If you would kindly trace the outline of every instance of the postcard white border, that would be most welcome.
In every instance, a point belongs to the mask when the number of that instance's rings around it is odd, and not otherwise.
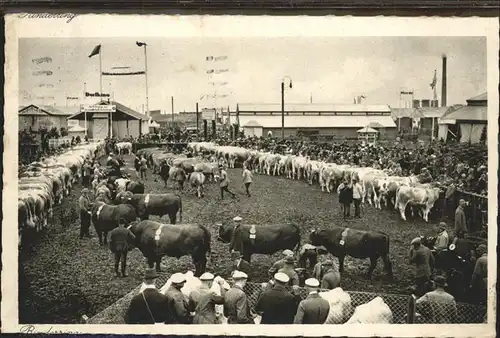
[[[23,325],[18,324],[17,297],[18,293],[17,238],[17,220],[15,200],[17,193],[17,160],[18,126],[18,39],[22,37],[140,37],[224,37],[353,36],[487,36],[488,94],[488,113],[490,117],[488,123],[489,167],[489,241],[488,285],[489,289],[488,324],[434,325],[296,325],[291,328],[287,326],[235,325],[169,325],[163,326],[107,325],[36,325],[29,330],[34,333],[57,332],[151,334],[255,335],[274,336],[324,336],[333,334],[343,336],[363,336],[384,335],[405,337],[422,336],[446,337],[453,336],[495,337],[496,242],[497,238],[497,186],[496,182],[498,157],[497,147],[499,99],[498,94],[498,56],[499,44],[498,33],[499,27],[498,18],[447,18],[431,17],[427,18],[369,17],[326,17],[223,16],[110,15],[106,14],[80,15],[66,24],[67,19],[29,18],[20,19],[18,14],[6,15],[5,101],[4,171],[3,209],[2,298],[1,311],[3,332],[20,332]]]

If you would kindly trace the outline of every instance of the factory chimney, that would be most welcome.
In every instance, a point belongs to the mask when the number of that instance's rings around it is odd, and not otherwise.
[[[442,58],[442,80],[441,99],[441,106],[446,108],[447,104],[447,82],[446,84],[447,78],[447,57],[443,53]]]

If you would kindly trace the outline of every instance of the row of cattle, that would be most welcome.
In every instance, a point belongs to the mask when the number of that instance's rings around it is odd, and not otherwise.
[[[104,150],[104,144],[101,142],[93,143],[76,146],[61,155],[45,158],[30,164],[19,174],[18,181],[18,219],[19,243],[21,243],[23,233],[28,229],[39,231],[47,227],[48,221],[52,216],[53,206],[61,203],[64,197],[66,197],[71,191],[73,184],[80,180],[82,166],[85,160],[91,160],[102,155]]]
[[[214,154],[219,158],[223,158],[231,169],[238,163],[242,163],[248,168],[256,173],[276,176],[282,175],[290,179],[305,180],[311,185],[317,183],[323,191],[330,192],[335,189],[346,179],[349,183],[352,178],[357,178],[362,188],[362,203],[367,202],[379,209],[383,207],[399,210],[402,219],[406,220],[405,213],[407,206],[411,206],[420,212],[424,220],[428,222],[428,216],[435,203],[444,192],[437,184],[431,183],[421,184],[417,176],[402,177],[393,175],[389,169],[382,170],[369,167],[359,167],[313,160],[307,157],[299,155],[279,154],[230,146],[219,146],[210,142],[194,142],[188,144],[188,148],[195,154]]]

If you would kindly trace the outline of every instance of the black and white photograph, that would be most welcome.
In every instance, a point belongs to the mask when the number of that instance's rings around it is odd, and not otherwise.
[[[2,321],[7,331],[28,333],[67,332],[120,333],[171,333],[308,335],[315,334],[356,334],[412,335],[420,327],[427,329],[418,335],[493,336],[496,271],[496,219],[498,87],[498,23],[491,19],[442,19],[338,18],[327,19],[242,17],[238,20],[220,17],[75,16],[72,20],[11,16],[7,22],[6,73],[4,180],[4,239],[2,289]],[[17,232],[15,226],[14,197],[17,193]]]

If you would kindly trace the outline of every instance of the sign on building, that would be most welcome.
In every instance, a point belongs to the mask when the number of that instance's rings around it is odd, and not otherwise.
[[[81,111],[84,112],[103,113],[116,112],[116,105],[82,105],[81,107]]]
[[[216,109],[208,109],[204,108],[206,109],[202,109],[202,119],[205,120],[215,120],[216,118]]]

